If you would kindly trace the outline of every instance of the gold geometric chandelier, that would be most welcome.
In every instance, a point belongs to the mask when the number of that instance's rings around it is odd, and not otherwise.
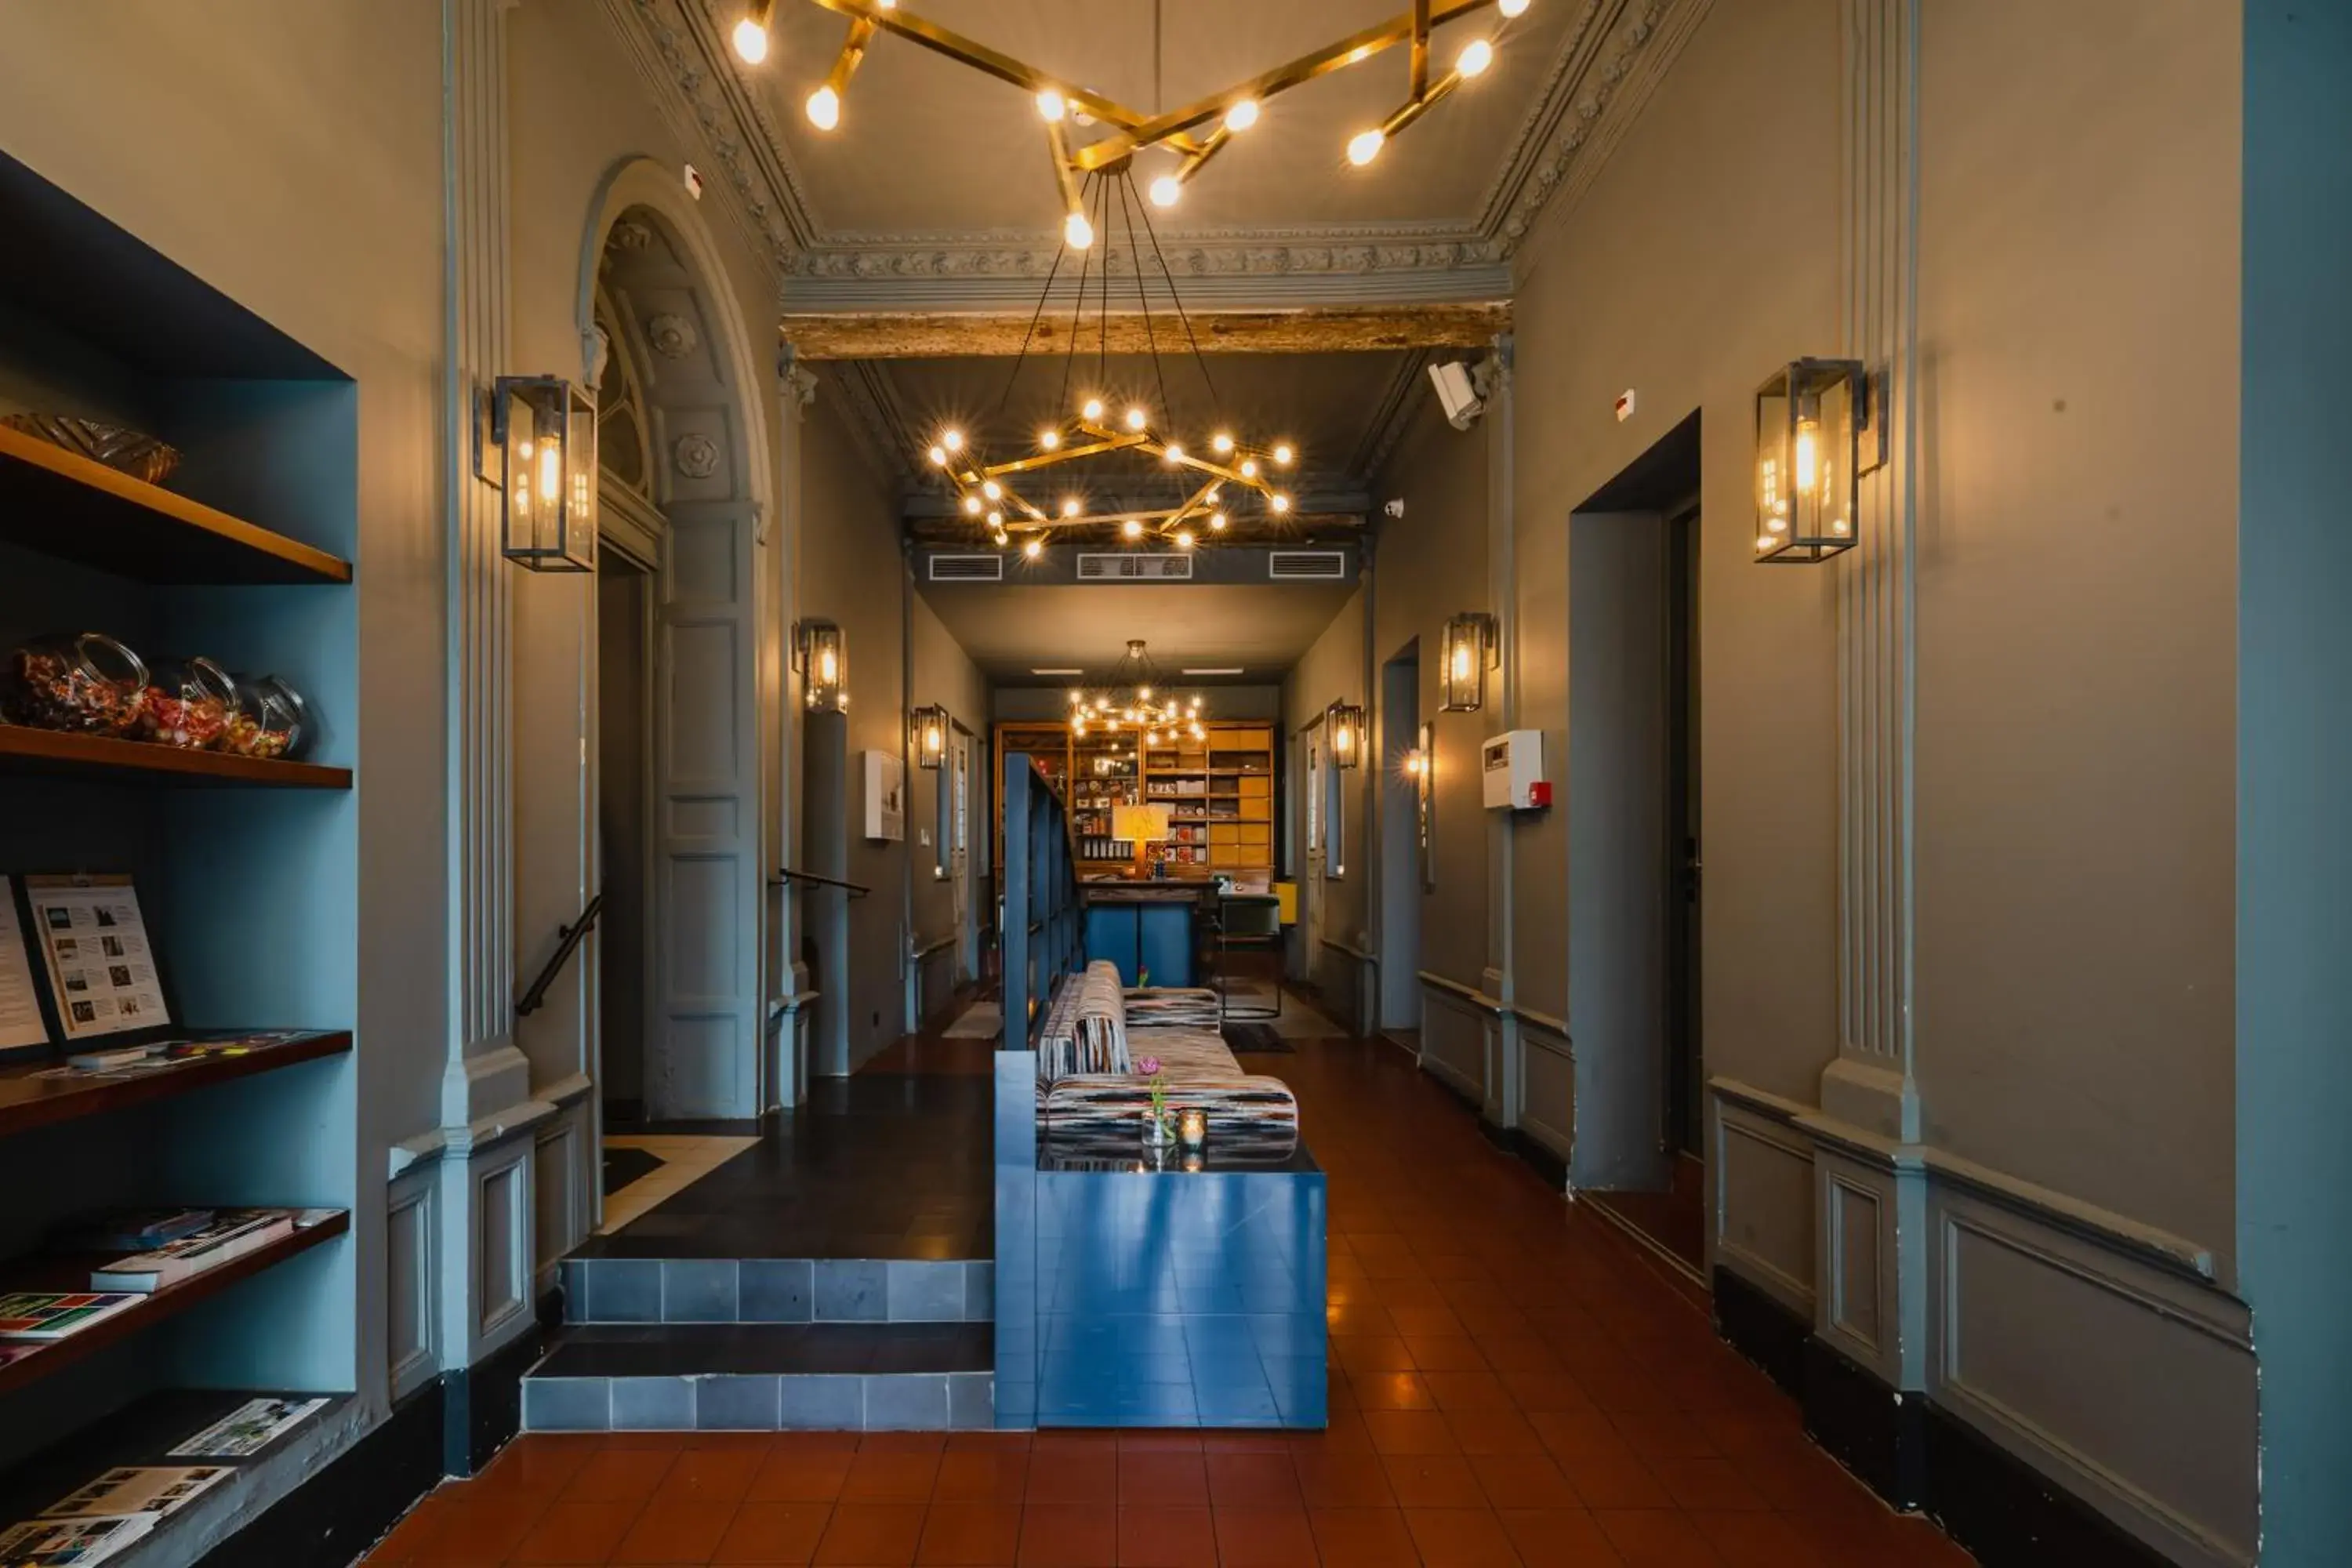
[[[1171,741],[1186,732],[1195,741],[1206,738],[1202,720],[1202,698],[1195,693],[1187,701],[1166,690],[1143,639],[1129,639],[1125,656],[1103,680],[1108,691],[1091,694],[1082,688],[1070,691],[1071,721],[1074,733],[1083,738],[1092,726],[1116,735],[1125,730],[1139,733],[1147,745],[1159,745],[1164,732]]]
[[[1405,12],[1171,110],[1147,114],[913,14],[892,0],[812,0],[851,19],[846,37],[824,81],[804,100],[804,113],[814,127],[829,132],[840,124],[849,84],[877,32],[887,32],[1032,93],[1044,122],[1066,211],[1065,237],[1071,248],[1084,249],[1094,234],[1078,186],[1086,175],[1126,171],[1138,153],[1163,147],[1179,159],[1174,168],[1150,182],[1150,199],[1163,208],[1176,204],[1185,185],[1235,136],[1258,124],[1265,106],[1281,94],[1323,76],[1355,66],[1399,44],[1410,47],[1406,101],[1379,123],[1359,131],[1347,144],[1348,160],[1358,167],[1373,163],[1387,142],[1462,84],[1489,69],[1511,21],[1527,12],[1532,0],[1418,0]],[[1433,30],[1491,7],[1505,19],[1491,34],[1472,39],[1458,51],[1453,69],[1433,77],[1431,57]],[[774,0],[749,0],[731,37],[738,57],[755,67],[766,60]],[[1106,128],[1103,136],[1073,149],[1065,128],[1076,111]]]

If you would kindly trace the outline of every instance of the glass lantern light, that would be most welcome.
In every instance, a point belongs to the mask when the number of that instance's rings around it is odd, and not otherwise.
[[[593,395],[579,384],[553,376],[499,377],[488,396],[489,430],[478,472],[500,484],[503,491],[501,548],[506,558],[533,571],[587,572],[594,570],[597,521],[597,426]],[[488,472],[488,452],[499,455],[495,477]]]
[[[1344,770],[1356,768],[1361,761],[1365,747],[1365,715],[1362,707],[1335,700],[1327,710],[1326,727],[1331,760],[1336,767]]]
[[[1441,643],[1442,670],[1441,676],[1442,710],[1451,712],[1478,711],[1485,701],[1487,669],[1500,666],[1500,647],[1494,616],[1482,612],[1465,612],[1453,616],[1444,625]]]
[[[797,634],[801,670],[804,678],[804,707],[811,711],[845,711],[847,706],[845,644],[843,630],[835,622],[809,619],[801,623]]]
[[[937,704],[916,709],[912,714],[911,733],[912,749],[919,765],[926,770],[940,770],[943,765],[950,717],[944,706]]]
[[[1862,363],[1851,360],[1806,358],[1788,363],[1765,382],[1757,394],[1757,531],[1754,557],[1760,563],[1817,563],[1853,547],[1856,541],[1858,479],[1864,465],[1861,434],[1869,425],[1868,382]]]

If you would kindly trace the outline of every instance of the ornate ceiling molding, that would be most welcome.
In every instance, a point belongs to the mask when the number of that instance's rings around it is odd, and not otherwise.
[[[1710,0],[1584,0],[1531,104],[1481,195],[1475,225],[1335,226],[1306,228],[1181,231],[1161,236],[1171,271],[1192,286],[1274,303],[1358,297],[1368,283],[1387,300],[1498,297],[1510,291],[1510,265],[1546,210],[1585,189]],[[656,88],[697,131],[782,278],[782,294],[798,307],[876,308],[892,303],[997,303],[1042,279],[1052,268],[1056,244],[1052,235],[1013,233],[895,234],[829,231],[822,223],[768,112],[739,69],[721,35],[731,0],[606,0],[606,8],[653,67]],[[1113,275],[1131,276],[1132,258],[1111,257]]]

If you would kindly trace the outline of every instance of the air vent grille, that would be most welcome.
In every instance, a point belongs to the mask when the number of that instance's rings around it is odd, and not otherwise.
[[[929,580],[936,582],[985,582],[1001,581],[1003,576],[1004,557],[995,553],[935,554],[929,555]]]
[[[1268,577],[1273,580],[1344,580],[1348,574],[1347,552],[1341,550],[1274,550],[1268,553]]]
[[[1193,557],[1186,554],[1131,552],[1081,552],[1077,557],[1077,576],[1079,581],[1116,582],[1119,581],[1188,580],[1193,576]]]

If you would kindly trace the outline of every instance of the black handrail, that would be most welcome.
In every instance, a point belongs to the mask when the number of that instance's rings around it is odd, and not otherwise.
[[[592,897],[575,923],[559,928],[560,943],[556,951],[515,1007],[517,1016],[527,1016],[541,1007],[547,991],[595,922],[601,911],[602,892]]]
[[[819,884],[845,890],[851,898],[865,897],[872,891],[866,886],[792,868],[781,868],[778,874],[779,879],[785,881],[801,881]]]

